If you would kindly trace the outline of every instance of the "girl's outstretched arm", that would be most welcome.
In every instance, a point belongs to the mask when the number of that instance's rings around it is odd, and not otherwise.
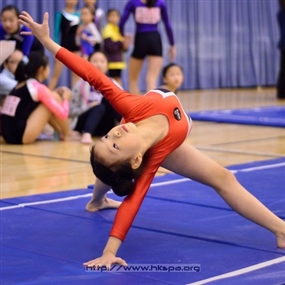
[[[24,11],[20,16],[19,22],[29,28],[32,32],[23,32],[22,35],[28,35],[32,34],[37,37],[44,47],[50,51],[59,60],[71,70],[86,81],[96,89],[100,91],[118,113],[125,117],[137,106],[142,99],[142,96],[134,96],[123,90],[116,85],[104,74],[100,71],[91,63],[79,56],[78,56],[57,44],[50,37],[50,32],[48,22],[48,13],[44,13],[44,19],[42,24],[36,23],[28,13]]]

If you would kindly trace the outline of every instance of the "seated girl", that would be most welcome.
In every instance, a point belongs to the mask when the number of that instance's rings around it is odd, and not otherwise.
[[[19,82],[16,86],[5,99],[1,113],[2,135],[6,142],[12,144],[28,144],[34,142],[48,123],[57,131],[62,140],[75,139],[79,137],[70,128],[68,123],[69,101],[72,92],[67,88],[63,87],[53,91],[49,89],[41,83],[48,78],[50,70],[47,57],[37,52],[32,52],[28,57],[28,63],[20,62],[15,73],[15,79]]]
[[[72,90],[72,98],[70,104],[70,112],[69,116],[75,120],[76,120],[75,130],[82,133],[81,142],[85,144],[93,144],[92,136],[97,136],[105,134],[121,120],[121,116],[113,109],[106,99],[104,99],[100,91],[96,90],[87,82],[80,78]],[[91,54],[88,60],[98,68],[102,72],[105,74],[108,72],[108,60],[104,53],[97,51]],[[121,88],[112,78],[110,79]]]
[[[184,78],[182,67],[175,63],[171,63],[163,67],[162,72],[162,79],[163,83],[160,87],[168,90],[172,92],[177,93],[183,82]]]

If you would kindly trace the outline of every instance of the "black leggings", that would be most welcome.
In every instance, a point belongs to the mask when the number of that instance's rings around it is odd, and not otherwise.
[[[104,104],[100,104],[100,105],[95,106],[85,112],[78,117],[78,119],[77,123],[75,127],[75,130],[82,133],[90,133],[91,135],[95,135],[96,128],[97,128],[103,117],[106,111],[106,108]]]
[[[278,79],[277,86],[277,98],[284,99],[285,99],[285,51],[281,51],[280,60],[280,66]]]
[[[116,112],[108,101],[107,99],[103,98],[101,104],[93,107],[84,113],[79,116],[77,123],[75,127],[75,130],[82,133],[89,133],[93,136],[102,136],[109,132],[121,119],[121,115]]]

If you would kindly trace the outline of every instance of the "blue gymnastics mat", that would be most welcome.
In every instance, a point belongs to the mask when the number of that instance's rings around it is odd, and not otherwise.
[[[209,121],[223,123],[231,123],[238,124],[257,125],[266,126],[281,127],[285,127],[285,106],[271,106],[269,107],[261,107],[253,108],[235,109],[213,110],[208,110],[196,112],[192,112],[188,113],[190,117],[194,120],[203,121]]]
[[[114,267],[111,272],[96,272],[88,270],[82,266],[83,262],[101,255],[117,210],[106,210],[95,213],[88,213],[84,209],[92,193],[92,187],[55,193],[0,200],[1,235],[1,284],[114,284],[119,285],[132,284],[155,285],[170,284],[174,285],[185,284],[281,284],[285,282],[285,249],[277,249],[274,235],[266,230],[246,220],[232,211],[214,191],[207,187],[174,174],[155,178],[129,233],[118,254],[128,262],[129,268]],[[281,218],[285,220],[285,158],[232,166],[228,168],[233,171],[244,186]],[[114,193],[108,193],[110,197],[115,198]]]

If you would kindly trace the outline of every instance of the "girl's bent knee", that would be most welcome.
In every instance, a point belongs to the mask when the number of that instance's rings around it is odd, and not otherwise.
[[[231,189],[234,184],[238,183],[238,182],[235,176],[232,172],[227,169],[223,169],[219,174],[218,177],[217,184],[215,188],[216,191],[218,192],[222,192],[222,191]]]

